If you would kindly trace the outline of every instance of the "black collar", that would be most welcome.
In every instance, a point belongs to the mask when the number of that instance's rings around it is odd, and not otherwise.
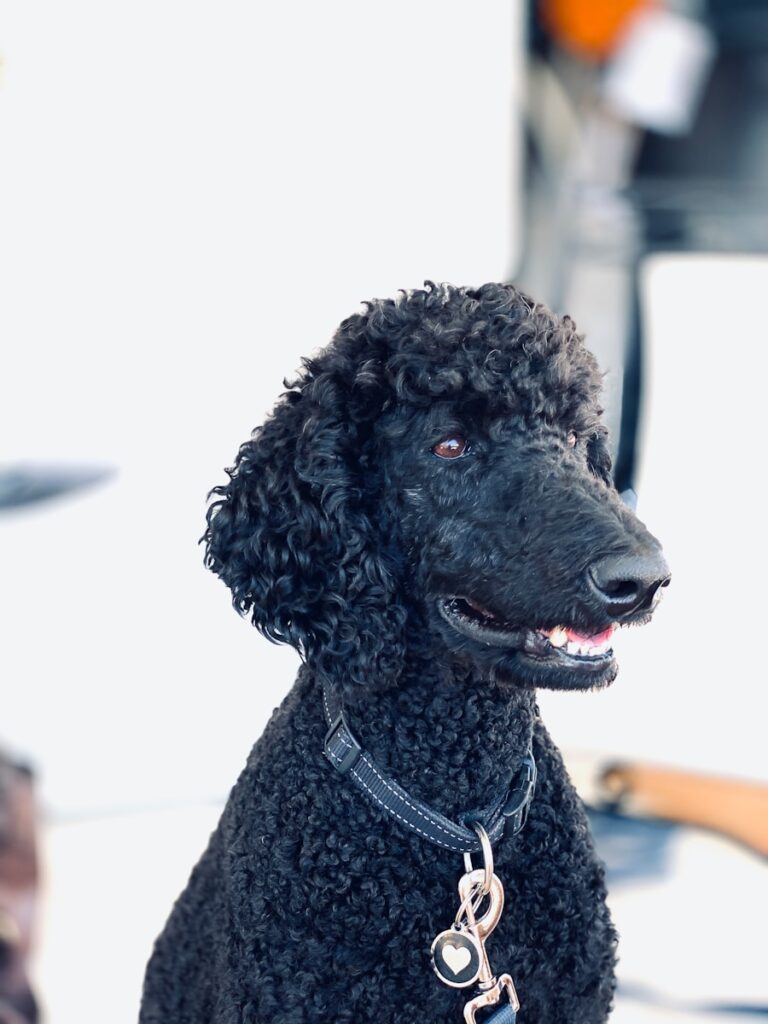
[[[397,820],[400,824],[439,846],[459,853],[480,852],[481,846],[477,833],[470,827],[472,822],[480,822],[493,844],[504,834],[515,836],[525,824],[536,781],[536,766],[531,750],[525,755],[509,787],[484,809],[468,811],[460,816],[460,822],[454,822],[410,795],[398,784],[379,769],[372,755],[361,747],[345,719],[341,697],[328,684],[323,685],[323,703],[328,729],[324,742],[323,752],[333,766],[342,774],[348,775],[370,800]]]

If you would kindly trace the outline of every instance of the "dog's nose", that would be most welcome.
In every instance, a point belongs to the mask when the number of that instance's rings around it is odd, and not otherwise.
[[[590,587],[602,604],[607,614],[614,622],[628,617],[635,613],[651,610],[658,601],[662,589],[668,585],[671,578],[669,568],[663,555],[659,549],[655,548],[640,554],[607,556],[590,566],[587,574]]]

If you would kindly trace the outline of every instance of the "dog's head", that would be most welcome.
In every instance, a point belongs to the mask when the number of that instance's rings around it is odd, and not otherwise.
[[[647,621],[669,576],[659,545],[615,492],[599,405],[600,374],[569,318],[560,319],[510,286],[458,289],[428,285],[424,289],[368,305],[365,313],[346,319],[329,347],[310,361],[264,425],[241,447],[228,484],[217,488],[208,516],[206,562],[232,589],[234,603],[270,639],[292,644],[325,675],[345,686],[385,687],[398,681],[406,656],[474,662],[489,681],[569,689],[605,685],[617,674],[610,639],[617,624]]]

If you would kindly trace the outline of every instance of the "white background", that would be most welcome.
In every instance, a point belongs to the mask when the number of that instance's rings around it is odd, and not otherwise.
[[[510,278],[520,254],[521,4],[502,2],[268,3],[48,2],[7,5],[0,13],[0,339],[0,434],[3,460],[68,460],[116,467],[114,482],[76,498],[0,518],[0,622],[2,654],[0,741],[32,757],[41,773],[43,802],[54,827],[47,832],[48,891],[39,978],[53,1021],[101,1022],[134,1020],[146,954],[256,736],[296,673],[295,655],[270,646],[232,612],[225,588],[203,569],[200,547],[206,494],[305,354],[322,345],[360,300],[435,279],[464,284]],[[650,263],[643,277],[651,356],[640,513],[666,543],[675,578],[656,624],[619,638],[622,675],[604,695],[542,695],[545,718],[565,748],[620,753],[745,775],[764,775],[764,670],[758,658],[765,618],[762,500],[765,263],[709,261]],[[683,993],[756,997],[748,977],[719,970],[742,926],[718,929],[667,981],[690,979]],[[628,916],[624,963],[645,977],[675,962],[680,930],[668,926],[674,898],[664,892],[661,917]],[[684,928],[699,891],[696,883],[677,912]],[[740,915],[746,891],[727,902]],[[626,1022],[647,1019],[624,1008]]]
[[[0,391],[0,433],[5,461],[33,458],[101,462],[118,468],[117,482],[79,498],[0,520],[3,674],[10,685],[0,720],[0,739],[36,757],[49,805],[67,814],[224,795],[271,708],[280,701],[296,669],[293,653],[273,649],[232,612],[225,588],[201,567],[205,497],[302,358],[328,341],[339,322],[365,300],[433,279],[476,284],[510,275],[520,240],[517,212],[521,10],[503,1],[487,3],[477,18],[461,2],[288,4],[143,2],[114,4],[77,1],[7,6],[0,30],[5,79],[0,93],[0,329],[4,354]]]

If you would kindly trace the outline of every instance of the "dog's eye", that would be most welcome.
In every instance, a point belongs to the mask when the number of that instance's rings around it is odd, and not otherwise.
[[[573,431],[568,433],[566,440],[568,447],[574,448],[578,440],[578,435]]]
[[[468,450],[469,446],[467,440],[461,435],[454,435],[444,439],[432,448],[433,453],[439,457],[445,459],[456,459],[464,455]]]

